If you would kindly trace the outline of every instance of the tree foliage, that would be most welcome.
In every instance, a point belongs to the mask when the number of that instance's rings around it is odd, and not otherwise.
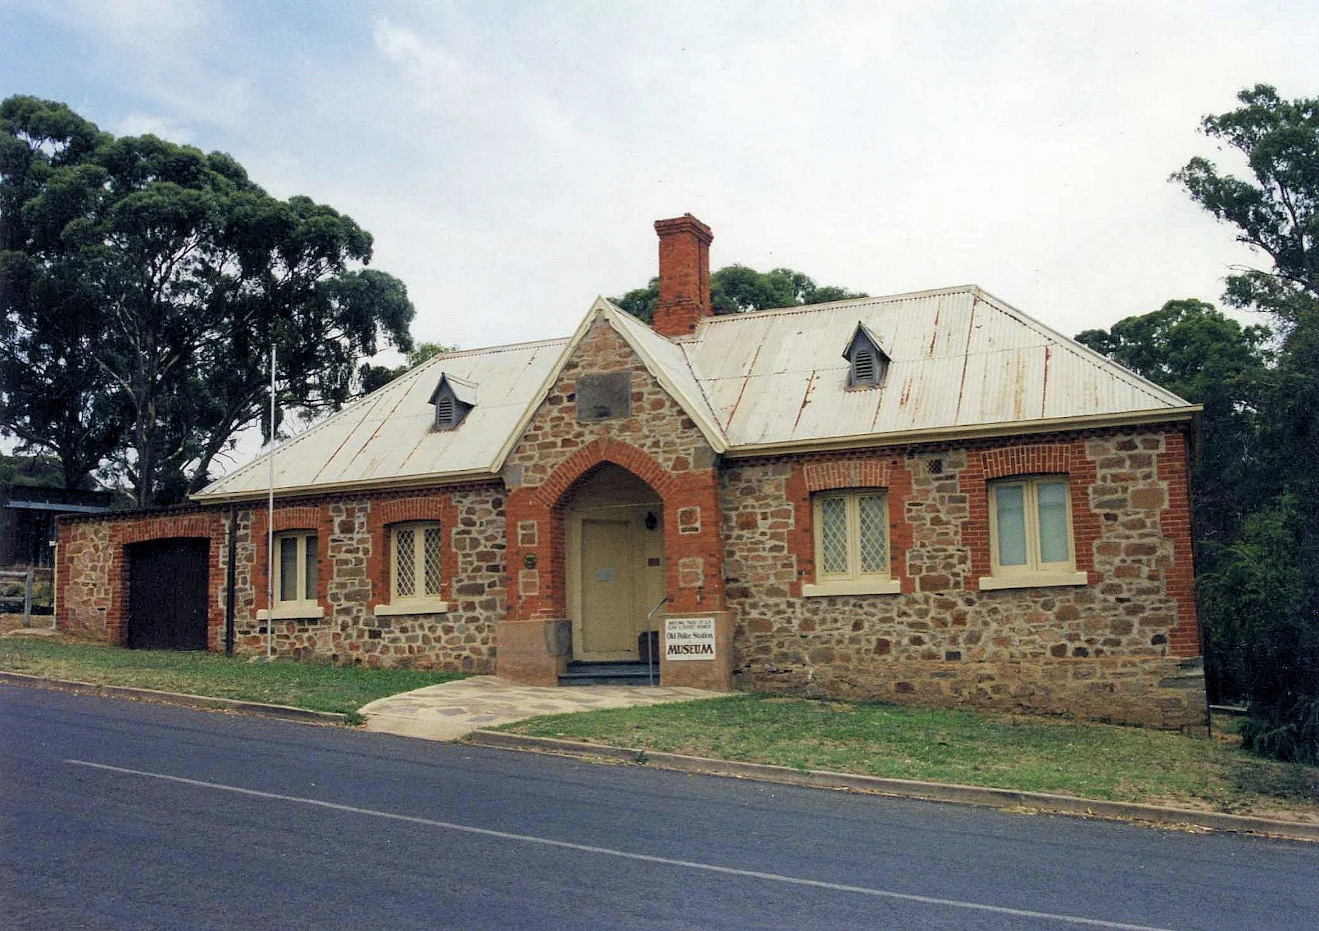
[[[714,313],[720,315],[774,308],[796,306],[865,297],[869,295],[835,286],[821,286],[805,274],[786,268],[778,268],[762,273],[743,265],[735,264],[716,270],[710,277],[711,297]],[[653,312],[659,297],[659,278],[653,278],[646,287],[634,289],[611,300],[622,309],[648,323],[652,322]]]
[[[1202,131],[1244,156],[1254,180],[1244,180],[1229,174],[1221,174],[1214,163],[1202,157],[1195,158],[1174,175],[1195,201],[1220,220],[1237,227],[1237,239],[1268,256],[1270,268],[1241,270],[1229,277],[1225,299],[1235,306],[1261,308],[1292,324],[1314,315],[1319,307],[1319,142],[1319,98],[1283,100],[1272,86],[1258,85],[1237,95],[1242,107],[1228,113],[1203,118]]]
[[[358,358],[375,353],[383,340],[408,350],[413,309],[401,281],[367,266],[373,239],[350,218],[302,196],[278,201],[256,185],[234,159],[147,136],[114,138],[59,103],[16,96],[0,103],[0,300],[4,354],[0,357],[0,425],[34,449],[49,449],[60,457],[70,487],[99,465],[122,478],[141,507],[178,500],[206,483],[212,466],[244,428],[266,423],[269,346],[278,349],[277,391],[281,407],[307,413],[336,408],[350,396]]]
[[[1195,158],[1173,176],[1199,205],[1236,229],[1236,239],[1253,247],[1267,260],[1261,268],[1238,269],[1228,278],[1225,299],[1235,306],[1268,312],[1276,322],[1281,336],[1275,362],[1262,386],[1257,434],[1257,472],[1272,483],[1273,496],[1259,503],[1238,537],[1200,582],[1211,647],[1217,647],[1221,667],[1238,669],[1242,689],[1251,706],[1251,722],[1245,733],[1249,745],[1270,755],[1319,762],[1319,467],[1319,295],[1319,98],[1283,100],[1271,86],[1259,85],[1239,93],[1240,108],[1203,119],[1203,131],[1243,157],[1252,177],[1245,179],[1223,173],[1207,158]]]

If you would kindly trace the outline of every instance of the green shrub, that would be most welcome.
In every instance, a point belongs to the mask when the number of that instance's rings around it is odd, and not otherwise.
[[[1249,518],[1240,540],[1226,548],[1216,570],[1201,579],[1201,592],[1210,649],[1224,676],[1239,684],[1250,707],[1250,720],[1242,726],[1243,745],[1255,752],[1282,760],[1319,762],[1319,625],[1307,578],[1310,563],[1305,557],[1306,519],[1293,496],[1283,495]]]

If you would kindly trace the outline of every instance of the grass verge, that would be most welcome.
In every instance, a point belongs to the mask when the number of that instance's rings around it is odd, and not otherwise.
[[[749,695],[703,701],[535,718],[500,728],[509,732],[713,758],[766,763],[798,768],[1064,794],[1088,798],[1158,804],[1319,822],[1319,768],[1261,760],[1241,751],[1231,734],[1208,740],[1146,729],[964,711],[920,709],[871,703],[850,703]]]
[[[402,669],[379,669],[311,663],[251,663],[247,659],[199,652],[150,651],[9,637],[0,640],[0,670],[99,684],[136,687],[230,699],[288,705],[312,710],[345,713],[355,717],[357,709],[377,698],[464,677],[458,674]]]

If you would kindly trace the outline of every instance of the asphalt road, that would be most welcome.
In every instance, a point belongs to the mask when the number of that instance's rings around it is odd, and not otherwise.
[[[985,928],[1319,928],[1319,846],[1226,835],[1200,835],[1060,817],[1028,815],[684,775],[203,712],[0,686],[0,927],[11,929],[398,928]]]

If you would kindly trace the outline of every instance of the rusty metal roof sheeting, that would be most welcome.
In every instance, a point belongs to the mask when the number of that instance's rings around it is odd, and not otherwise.
[[[669,341],[602,298],[595,301],[572,338],[439,355],[275,449],[275,491],[284,494],[361,486],[419,484],[493,476],[592,323],[602,317],[626,339],[647,367],[682,406],[716,452],[752,454],[757,449],[862,442],[942,431],[1010,430],[1016,423],[1032,429],[1112,415],[1135,417],[1186,416],[1192,405],[1051,329],[974,286],[945,289],[704,319],[693,336]],[[837,353],[861,324],[890,359],[881,387],[848,388],[848,361]],[[200,501],[252,498],[268,489],[265,455],[194,495]],[[458,429],[435,431],[431,397],[443,373],[477,402]]]
[[[732,448],[880,434],[896,434],[979,425],[995,425],[1189,407],[1188,403],[1052,330],[974,286],[719,317],[704,321],[693,338],[681,344]],[[848,389],[848,363],[836,351],[854,332],[860,320],[892,360],[881,388]]]
[[[204,500],[252,497],[268,489],[268,455],[274,455],[276,492],[431,479],[497,470],[496,462],[507,435],[513,430],[549,371],[556,365],[567,341],[561,339],[439,355],[312,427],[267,454],[215,482],[193,497]],[[433,430],[435,413],[430,399],[443,373],[455,384],[461,379],[467,395],[479,399],[457,430]]]

